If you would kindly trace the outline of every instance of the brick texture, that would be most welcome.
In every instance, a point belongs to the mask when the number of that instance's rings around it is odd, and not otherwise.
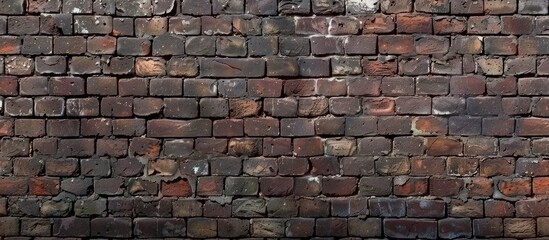
[[[387,239],[540,238],[549,236],[549,100],[549,0],[0,0],[0,239],[181,239],[185,238],[314,239]]]

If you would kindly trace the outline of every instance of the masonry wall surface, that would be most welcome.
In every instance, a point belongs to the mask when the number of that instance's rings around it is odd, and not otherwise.
[[[54,0],[0,0],[0,239],[93,238],[427,238],[529,238],[549,235],[549,140],[549,0]]]

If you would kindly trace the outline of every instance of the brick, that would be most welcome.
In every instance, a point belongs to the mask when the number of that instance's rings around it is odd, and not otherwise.
[[[208,35],[227,35],[231,33],[232,31],[232,23],[230,18],[226,16],[220,16],[216,17],[210,16],[203,16],[202,18],[201,16],[202,26],[202,30],[203,34]]]
[[[37,156],[42,155],[53,155],[56,153],[57,149],[57,139],[35,139],[33,142],[33,148],[34,152]]]
[[[95,147],[93,139],[61,139],[58,144],[57,156],[74,157],[88,157],[93,155]]]
[[[297,108],[297,116],[308,117],[321,116],[327,113],[328,113],[329,108],[329,104],[328,99],[324,98],[302,98],[301,100],[300,98]],[[289,110],[286,115],[293,115]],[[292,107],[294,105],[288,105],[288,107]],[[276,110],[273,110],[273,114],[274,112]],[[280,110],[278,111],[282,111],[284,110]],[[274,105],[277,107],[279,106]],[[269,106],[271,105],[266,105]]]
[[[203,117],[225,117],[229,115],[229,112],[228,101],[224,99],[208,98],[204,98],[202,99],[201,99],[199,104],[200,110],[199,108],[200,116]]]
[[[392,192],[392,187],[393,183],[392,181],[392,177],[362,177],[358,184],[358,194],[362,196],[368,195],[379,196],[389,196]],[[369,207],[372,208],[372,206]]]
[[[132,222],[130,218],[97,218],[90,221],[91,235],[99,237],[128,237],[132,235]]]
[[[117,93],[117,79],[113,77],[89,77],[87,80],[87,92],[88,94],[99,95],[116,95]]]
[[[284,175],[297,176],[302,175],[308,172],[309,170],[309,162],[304,158],[303,158],[281,157],[278,164],[278,168],[279,167],[278,171],[280,175]]]
[[[548,22],[548,18],[546,17],[540,16],[535,18],[535,26],[534,33],[539,34],[546,35],[547,33]]]
[[[471,237],[472,233],[471,220],[469,219],[455,218],[450,218],[446,219],[438,220],[438,229],[439,237],[446,238],[446,239],[450,238],[467,237]]]
[[[25,195],[27,194],[28,188],[28,178],[22,177],[13,177],[5,178],[7,177],[3,177],[1,178],[0,179],[0,185],[3,186],[2,189],[2,195],[12,196]]]
[[[378,76],[389,76],[397,73],[398,63],[396,57],[392,56],[380,56],[376,57],[363,58],[362,64],[364,73],[367,73],[371,75]]]
[[[12,15],[23,14],[25,11],[24,1],[4,1],[1,3],[5,4],[5,8],[0,12],[1,14]]]
[[[357,75],[362,73],[361,60],[359,57],[343,57],[337,56],[332,58],[331,59],[331,67],[332,75],[336,76],[343,75]],[[326,81],[331,81],[329,80],[323,80]]]
[[[256,16],[246,15],[240,15],[242,16],[237,16],[232,19],[233,28],[233,32],[238,35],[249,36],[254,36],[261,35],[261,25],[262,19]],[[276,39],[271,37],[267,37],[270,39],[275,40],[273,44],[276,45]]]
[[[185,51],[184,47],[182,47],[185,40],[185,38],[176,35],[170,34],[164,34],[154,37],[152,45],[152,56],[164,56],[179,55],[183,55]]]
[[[261,195],[262,194],[265,196],[275,197],[280,196],[286,196],[291,195],[293,191],[294,183],[293,178],[275,177],[262,177],[260,180]]]
[[[56,218],[53,222],[53,235],[60,237],[84,237],[90,235],[90,219],[86,218],[68,217],[70,218]]]
[[[8,36],[2,36],[0,39],[0,44],[2,47],[0,48],[0,52],[3,54],[17,54],[21,52],[22,44],[22,39],[18,37]]]
[[[446,212],[445,209],[445,203],[439,200],[420,200],[407,200],[407,217],[416,217],[437,218],[444,217]]]
[[[547,75],[547,72],[543,69],[545,69],[545,66],[547,66],[547,59],[545,59],[543,58],[539,60],[537,66],[537,70],[540,75],[545,75],[543,76]]]
[[[456,16],[448,17],[438,16],[433,18],[433,23],[434,33],[437,34],[458,33],[462,33],[466,31],[467,25],[467,19],[463,17],[454,17]]]
[[[254,100],[248,99],[231,99],[229,102],[229,113],[232,118],[241,118],[245,117],[256,116],[260,110],[261,106],[259,102]]]
[[[107,63],[103,63],[102,67],[105,74],[119,75],[123,75],[127,74],[134,73],[135,69],[134,68],[134,58],[130,57],[111,57]],[[113,91],[112,89],[109,91]]]
[[[518,13],[523,14],[546,14],[548,11],[548,7],[546,6],[548,2],[544,0],[539,0],[529,1],[519,0],[518,5]]]
[[[516,202],[516,213],[518,217],[536,217],[545,216],[546,214],[546,210],[541,207],[542,205],[546,203],[546,200],[521,200]]]
[[[338,16],[330,19],[328,30],[328,33],[332,35],[353,35],[358,33],[361,27],[359,22],[356,21],[359,20],[355,17],[348,17]]]
[[[418,137],[397,137],[393,139],[393,153],[399,155],[405,155],[412,156],[423,155],[425,151],[425,142],[424,138]]]
[[[367,99],[369,98],[364,98],[362,103],[363,107],[363,112],[372,115],[380,115],[378,116],[387,115],[394,115],[395,107],[395,103],[393,99],[389,98],[375,98]]]
[[[340,172],[338,159],[335,157],[325,156],[323,157],[318,157],[310,158],[311,169],[311,173],[314,175],[334,175],[339,173]],[[316,182],[316,179],[308,179],[311,180],[315,180]]]
[[[398,14],[396,23],[397,25],[397,33],[432,33],[432,19],[429,17],[424,15],[408,14]]]
[[[68,35],[72,34],[73,30],[72,19],[72,14],[55,14],[42,14],[40,17],[40,33],[48,35]],[[55,36],[54,39],[55,42]],[[82,43],[79,44],[82,45]],[[79,38],[81,37],[76,37]]]
[[[534,237],[536,234],[535,230],[536,226],[536,223],[534,219],[516,218],[508,218],[504,219],[504,226],[503,228],[504,236],[509,237],[519,237],[517,238],[526,237]]]
[[[196,59],[188,58],[179,58],[173,57],[166,63],[167,73],[168,75],[174,77],[193,77],[198,75],[198,62]]]
[[[74,19],[75,32],[79,34],[108,34],[112,32],[112,17],[108,16],[75,16]]]
[[[45,163],[45,174],[49,176],[72,176],[77,172],[79,168],[79,164],[77,160],[78,159],[74,159],[70,158],[68,159],[59,159],[47,161]]]
[[[310,237],[314,235],[314,226],[315,224],[314,219],[306,218],[292,218],[287,221],[286,225],[286,229],[285,231],[287,236],[292,237]]]
[[[489,0],[484,3],[485,12],[494,15],[515,13],[517,9],[517,0],[508,1],[496,0]]]
[[[7,29],[9,34],[18,35],[24,35],[37,34],[39,31],[39,17],[37,16],[10,16],[9,18],[8,16]]]
[[[412,5],[413,7],[412,1],[407,1],[409,0],[398,2],[400,1],[388,0],[382,0],[381,3],[381,11],[388,14],[395,13],[410,12],[412,9]]]
[[[378,43],[379,53],[384,54],[405,54],[412,53],[413,48],[413,39],[411,36],[403,35],[391,35],[393,36],[380,35],[378,38]]]
[[[300,199],[298,203],[299,205],[299,216],[304,217],[326,217],[329,215],[330,207],[330,203],[327,201],[316,199]]]
[[[265,66],[264,61],[258,60],[249,60],[227,59],[223,60],[215,59],[203,59],[201,62],[201,68],[200,70],[202,74],[207,77],[260,77],[264,76],[265,70]]]
[[[482,201],[472,200],[466,202],[459,200],[453,200],[448,207],[448,215],[451,217],[481,217],[483,214],[483,208]]]
[[[140,136],[144,134],[145,134],[145,120],[143,119],[116,119],[112,121],[112,132],[114,135],[127,136]]]
[[[228,151],[229,155],[238,156],[260,156],[263,148],[261,139],[255,138],[234,138],[229,141],[228,147]]]
[[[178,168],[178,164],[175,160],[167,159],[157,159],[149,162],[148,171],[147,175],[171,176],[176,175]],[[173,191],[172,194],[178,194],[176,186],[183,187],[187,187],[188,183],[188,179],[184,179],[180,180],[175,180],[164,184],[166,191]],[[149,156],[153,156],[155,150],[158,151],[159,145],[154,146],[155,142],[148,143],[152,145]],[[182,190],[184,194],[189,194],[188,191]]]
[[[183,0],[181,5],[182,9],[182,13],[186,14],[199,15],[207,15],[211,14],[211,2],[202,0],[201,1]]]
[[[384,157],[377,161],[375,166],[376,170],[377,173],[383,175],[399,175],[408,174],[410,170],[410,164],[408,158],[400,157]]]
[[[244,172],[252,176],[274,176],[276,175],[278,170],[278,166],[276,160],[272,158],[265,158],[259,157],[257,158],[250,158],[246,160],[244,160],[244,164],[243,166]]]
[[[40,137],[45,135],[45,120],[39,119],[16,119],[15,122],[15,136],[32,137]]]
[[[238,237],[243,237],[247,236],[249,227],[249,222],[250,221],[233,218],[229,218],[231,219],[219,219],[217,224],[219,234],[224,236],[237,238]]]
[[[347,219],[341,218],[321,218],[323,219],[318,219],[316,222],[316,234],[319,236],[347,236]]]
[[[507,34],[519,35],[526,34],[530,34],[534,29],[534,18],[533,18],[529,16],[504,16],[501,18],[502,22],[502,33]]]
[[[133,104],[132,98],[127,98],[129,97],[124,98],[110,97],[106,97],[101,99],[101,115],[103,116],[118,117],[127,117],[132,116],[132,112]]]
[[[117,39],[117,47],[116,52],[120,55],[137,56],[141,56],[148,55],[151,51],[152,46],[150,41],[144,38],[137,38],[121,37]]]
[[[163,181],[161,185],[161,190],[163,195],[166,196],[171,196],[188,197],[192,195],[192,188],[190,184],[188,179],[182,178],[184,179],[177,179],[173,181],[165,182]]]
[[[362,27],[364,33],[387,33],[391,32],[395,29],[395,25],[394,18],[392,15],[376,14],[371,15],[373,16],[362,17],[364,24]]]
[[[32,58],[28,58],[23,56],[13,56],[9,57],[6,57],[4,61],[5,61],[5,65],[4,63],[6,69],[5,73],[9,75],[14,75],[18,76],[27,75],[32,75],[34,71],[34,61]]]
[[[322,193],[327,196],[348,196],[354,194],[356,190],[357,181],[356,178],[346,177],[336,179],[332,178],[323,178],[322,181],[322,187],[323,185]]]
[[[85,38],[76,36],[61,36],[57,37],[53,37],[53,45],[54,46],[53,53],[56,54],[71,54],[69,55],[76,54],[81,54],[85,52],[86,50],[86,42]]]
[[[227,147],[228,141],[225,139],[204,138],[203,138],[200,138],[196,139],[196,145],[195,147],[196,151],[200,152],[209,153],[227,153]]]
[[[312,0],[312,8],[314,13],[317,14],[321,15],[330,14],[334,14],[343,13],[344,9],[344,2],[340,0]]]
[[[399,199],[387,198],[373,198],[375,199],[370,199],[369,203],[370,209],[370,215],[378,217],[401,217],[405,216],[406,204],[404,200]]]

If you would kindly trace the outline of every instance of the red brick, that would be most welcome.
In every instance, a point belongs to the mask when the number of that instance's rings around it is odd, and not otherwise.
[[[414,157],[410,159],[411,169],[411,175],[424,176],[435,175],[444,175],[446,171],[445,170],[445,159],[437,157]]]
[[[426,195],[428,192],[429,183],[428,185],[428,178],[411,177],[403,176],[395,177],[394,182],[393,190],[395,195],[400,196],[417,196]]]
[[[149,120],[147,124],[147,135],[150,137],[198,137],[211,136],[212,126],[212,121],[207,119],[187,120],[189,121],[179,120],[158,119],[156,120]]]
[[[469,218],[473,217],[477,218],[483,216],[483,201],[481,200],[474,200],[470,199],[466,201],[458,200],[452,200],[448,206],[448,216],[453,217],[469,217]]]
[[[500,192],[504,195],[510,197],[514,197],[527,196],[531,194],[532,192],[532,186],[531,179],[529,178],[508,178],[504,179],[500,179],[497,183],[497,187]]]
[[[484,218],[480,219],[474,219],[473,221],[473,225],[474,235],[477,237],[502,237],[503,235],[503,222],[501,218]]]
[[[213,122],[213,136],[220,137],[240,137],[244,135],[244,128],[243,121],[238,119],[224,119],[220,120],[217,120]]]
[[[1,178],[0,179],[0,194],[8,196],[11,196],[26,195],[28,190],[28,178],[20,177],[3,177]]]
[[[488,158],[480,161],[480,176],[491,177],[500,175],[503,176],[508,176],[513,174],[515,170],[515,162],[514,158],[503,157],[499,158]]]
[[[309,170],[309,161],[305,158],[304,158],[283,157],[279,159],[279,174],[283,176],[287,175],[292,176],[296,176],[305,175]]]
[[[533,189],[533,193],[536,195],[548,195],[549,193],[549,178],[547,177],[535,177],[537,178],[533,178],[533,183],[532,181]]]
[[[294,153],[298,156],[305,156],[305,157],[321,155],[324,153],[323,147],[322,140],[321,138],[313,137],[309,138],[298,138],[294,139],[293,144]]]
[[[207,177],[202,177],[198,178],[197,185],[197,195],[206,196],[217,196],[222,195],[223,191],[223,179],[222,177],[212,176],[205,176]]]
[[[461,33],[465,32],[467,28],[467,19],[464,17],[460,17],[450,16],[452,17],[436,16],[438,17],[434,17],[433,22],[434,33],[437,34]]]
[[[509,202],[501,200],[487,200],[484,207],[485,209],[485,216],[488,217],[510,217],[514,216],[515,212],[515,208],[513,204]]]
[[[398,69],[398,65],[397,58],[393,56],[380,56],[376,57],[366,57],[362,59],[363,70],[367,75],[376,76],[390,76],[396,74]]]
[[[373,15],[361,18],[364,24],[362,25],[363,33],[387,33],[391,32],[395,29],[395,25],[394,18],[392,15],[377,14],[373,14]]]
[[[369,114],[370,115],[378,116],[387,115],[394,115],[395,109],[395,103],[394,99],[390,98],[363,98],[362,107],[364,112]]]
[[[518,136],[544,136],[549,135],[549,127],[547,124],[547,120],[542,118],[520,118],[522,119],[517,119],[516,126],[516,131]]]
[[[461,95],[480,95],[484,94],[485,90],[485,85],[484,78],[479,76],[466,76],[462,77],[452,77],[450,81],[450,88],[452,94]]]
[[[431,17],[426,15],[408,14],[397,14],[397,33],[423,33],[427,34],[432,33],[433,26]]]
[[[170,196],[187,197],[191,196],[193,192],[190,184],[188,179],[183,178],[181,179],[177,179],[173,181],[167,181],[169,182],[162,181],[162,185],[161,187],[163,196]]]
[[[412,53],[413,49],[414,49],[413,44],[413,39],[411,36],[403,35],[378,35],[378,41],[379,53],[384,54],[405,54]]]
[[[322,193],[327,196],[349,196],[355,194],[357,182],[356,178],[347,177],[331,178],[322,178]]]
[[[431,196],[437,196],[444,197],[457,196],[460,192],[461,191],[464,184],[462,179],[458,178],[436,177],[432,177],[429,182],[430,186],[429,187]]]
[[[29,182],[29,188],[30,194],[34,195],[43,196],[54,196],[58,194],[60,190],[60,182],[58,178],[40,177],[38,178],[31,178]]]
[[[287,196],[293,193],[294,183],[293,178],[285,177],[261,177],[260,180],[260,186],[261,192],[264,196],[273,197]]]

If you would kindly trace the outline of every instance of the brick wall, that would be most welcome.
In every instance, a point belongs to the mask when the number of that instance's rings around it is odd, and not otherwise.
[[[151,238],[176,237],[202,238],[285,237],[441,238],[523,238],[549,236],[549,159],[549,101],[549,0],[98,0],[0,0],[0,237]]]

